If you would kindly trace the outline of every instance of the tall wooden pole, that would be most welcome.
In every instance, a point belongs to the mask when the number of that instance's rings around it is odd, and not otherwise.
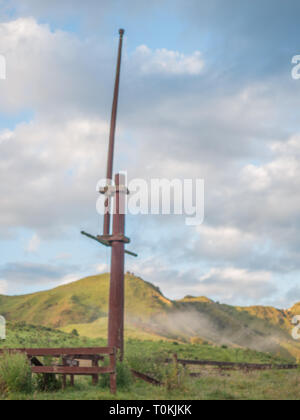
[[[112,110],[109,144],[107,167],[107,186],[99,191],[102,195],[108,193],[105,202],[105,209],[103,235],[95,237],[83,231],[82,234],[112,249],[111,258],[110,290],[109,301],[108,341],[108,345],[117,349],[121,360],[123,360],[124,350],[124,259],[124,254],[126,253],[137,258],[138,255],[125,249],[125,244],[130,243],[130,239],[125,236],[125,195],[130,193],[125,185],[126,180],[125,175],[116,174],[114,187],[109,188],[112,184],[115,135],[116,127],[119,90],[122,52],[124,29],[119,30],[120,37],[116,77]],[[113,232],[110,235],[111,201],[112,194],[114,198]]]
[[[111,239],[112,252],[111,257],[111,271],[110,286],[109,309],[108,343],[109,347],[115,347],[120,352],[119,356],[121,361],[123,360],[124,350],[124,255],[125,245],[124,247],[125,237],[125,194],[127,194],[125,187],[125,176],[117,174],[115,178],[115,185],[116,189],[114,202],[113,233]]]
[[[123,37],[125,32],[124,29],[120,29],[119,32],[120,36],[119,45],[117,66],[116,79],[115,81],[114,96],[112,108],[111,123],[110,130],[109,145],[107,166],[107,170],[106,179],[110,182],[112,181],[113,173],[114,146],[115,142],[115,138],[117,115],[118,104],[119,92],[120,79],[121,67],[122,51],[123,43]],[[111,202],[110,197],[107,197],[105,203],[105,209],[104,222],[103,235],[110,235],[110,210]]]

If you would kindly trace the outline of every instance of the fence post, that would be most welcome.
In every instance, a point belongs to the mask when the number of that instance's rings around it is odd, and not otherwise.
[[[67,386],[67,375],[65,374],[63,374],[62,389],[65,390]],[[66,366],[66,360],[63,356],[62,360],[63,366]]]
[[[180,383],[180,374],[179,370],[178,355],[175,353],[173,357],[174,357],[175,369],[176,374],[177,378],[178,384]]]
[[[114,348],[114,352],[111,356],[110,354],[110,366],[113,370],[114,372],[110,374],[110,391],[112,394],[116,394],[117,390],[117,382],[116,363],[116,348]]]
[[[99,381],[99,375],[95,374],[92,377],[92,381],[93,385],[97,385]],[[94,367],[98,367],[98,357],[96,356],[95,355],[92,361],[92,366]]]

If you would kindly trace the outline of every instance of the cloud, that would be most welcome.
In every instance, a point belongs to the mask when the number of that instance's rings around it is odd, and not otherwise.
[[[91,21],[102,19],[104,13],[109,9],[114,8],[114,6],[119,6],[119,2],[114,0],[101,0],[101,3],[97,0],[89,0],[88,4],[83,3],[79,0],[66,0],[62,3],[58,0],[45,0],[43,3],[38,0],[27,0],[21,3],[17,0],[9,0],[9,3],[15,7],[21,14],[34,14],[40,17],[50,16],[63,17],[67,18],[69,16],[83,15]],[[141,11],[145,10],[149,4],[144,0],[128,0],[127,7],[134,14],[134,7]],[[159,0],[154,0],[153,3],[159,4]]]
[[[61,253],[55,256],[55,260],[64,260],[62,261],[69,260],[72,256],[72,254],[68,253]]]
[[[191,0],[187,8],[184,2],[177,0],[176,5],[182,22],[189,26],[189,41],[196,39],[200,42],[203,38],[209,42],[211,54],[211,60],[217,65],[224,76],[242,83],[249,79],[266,78],[279,73],[289,71],[291,57],[299,52],[296,35],[298,24],[297,16],[300,12],[300,6],[298,0],[290,0],[284,3],[279,0],[267,0],[242,2],[238,0],[229,0],[225,3],[221,0],[213,0],[208,3]]]
[[[214,300],[236,305],[252,305],[258,302],[268,302],[276,295],[278,288],[272,276],[272,273],[265,270],[258,271],[232,267],[219,267],[208,269],[202,267],[190,265],[189,268],[171,268],[164,257],[158,257],[145,260],[142,265],[132,262],[129,263],[129,271],[141,276],[151,282],[159,286],[168,298],[181,299],[186,295],[201,296],[205,296]]]
[[[241,230],[233,226],[211,226],[203,224],[197,228],[199,235],[198,241],[196,243],[196,251],[198,255],[205,255],[206,258],[211,258],[215,260],[226,260],[226,261],[240,258],[243,256],[248,254],[254,246],[257,240],[256,235],[245,230]]]
[[[39,248],[41,241],[38,235],[36,234],[35,233],[29,241],[27,245],[26,250],[27,251],[30,253],[32,253],[36,252]]]
[[[202,279],[201,291],[227,299],[248,301],[242,293],[238,277],[250,288],[250,282],[258,285],[258,290],[270,293],[268,274],[294,273],[295,279],[300,266],[299,174],[298,84],[290,78],[290,56],[286,61],[286,49],[295,48],[297,35],[290,44],[293,25],[286,25],[292,10],[297,11],[299,5],[293,2],[281,9],[282,13],[274,14],[279,8],[279,2],[263,2],[261,7],[246,4],[246,12],[241,11],[241,4],[230,0],[230,7],[216,0],[211,3],[191,2],[191,9],[176,1],[176,12],[185,10],[181,17],[191,23],[185,34],[185,48],[177,52],[177,48],[162,40],[159,48],[144,46],[136,48],[133,40],[124,55],[117,138],[118,144],[116,168],[129,169],[129,177],[204,178],[206,183],[206,221],[198,230],[187,229],[182,218],[131,218],[129,228],[145,264],[139,264],[134,271],[163,286],[166,293],[179,297],[191,290]],[[91,222],[96,203],[95,184],[105,171],[109,119],[115,63],[115,51],[104,37],[86,38],[39,23],[35,18],[22,17],[0,23],[0,52],[7,56],[8,78],[1,86],[0,110],[13,115],[20,110],[32,109],[34,117],[32,121],[0,132],[0,187],[1,203],[0,226],[2,235],[19,228],[32,230],[41,239],[53,237],[65,238],[68,231]],[[67,13],[65,9],[55,9],[56,2],[37,2],[23,1],[23,13],[44,16]],[[87,19],[95,18],[89,10],[104,10],[98,1],[81,5]],[[271,11],[270,19],[262,19],[257,13]],[[67,272],[59,270],[56,278],[64,280]],[[221,294],[221,287],[232,288],[232,293]],[[15,267],[16,277],[21,279],[21,270]],[[263,299],[261,292],[250,299]],[[284,35],[281,18],[288,29]],[[51,282],[51,276],[45,274],[45,282]],[[38,284],[34,276],[27,283]],[[237,19],[227,19],[232,12]],[[280,37],[275,30],[279,23]],[[193,37],[194,44],[186,46]],[[145,263],[150,254],[153,260]]]
[[[108,91],[104,88],[109,82],[104,75],[111,76],[105,67],[105,61],[114,58],[104,43],[98,46],[91,40],[80,40],[76,35],[60,30],[52,31],[48,24],[38,24],[35,19],[22,17],[15,20],[0,23],[0,52],[6,57],[7,67],[7,79],[1,86],[0,108],[6,112],[16,112],[23,109],[30,110],[34,109],[35,113],[56,113],[57,117],[61,114],[62,117],[85,106],[90,108],[97,102],[96,98],[102,96]],[[101,72],[103,77],[98,77]]]
[[[141,71],[145,74],[158,74],[181,75],[199,75],[203,71],[204,63],[201,52],[197,51],[190,55],[186,55],[177,51],[172,51],[165,49],[152,50],[145,45],[142,45],[136,48],[133,58],[139,65]]]
[[[195,290],[202,295],[207,295],[208,292],[217,299],[227,302],[238,302],[247,303],[260,300],[267,296],[273,295],[278,290],[271,280],[271,273],[264,271],[252,272],[241,269],[233,268],[217,269],[212,269],[200,279],[199,284],[195,286]]]
[[[61,286],[65,285],[78,281],[78,274],[68,274],[62,278],[58,283],[57,286]]]
[[[26,263],[8,263],[0,266],[0,273],[1,277],[7,281],[14,282],[14,284],[19,284],[26,283],[30,282],[31,284],[38,283],[47,283],[50,279],[50,281],[57,280],[65,270],[61,267],[48,265],[44,264]]]
[[[0,190],[3,198],[1,204],[0,227],[6,228],[10,226],[12,228],[24,226],[35,230],[39,236],[42,230],[49,229],[54,233],[76,222],[83,221],[95,208],[96,199],[95,188],[97,181],[103,173],[99,161],[106,151],[107,125],[101,121],[91,119],[79,118],[62,122],[43,120],[20,125],[8,137],[7,132],[0,134],[0,140],[4,135],[5,141],[1,142],[1,150],[0,169],[1,179],[6,181],[0,183]],[[23,188],[18,188],[21,183]]]
[[[0,284],[2,292],[3,293],[11,295],[16,294],[18,295],[35,291],[45,290],[75,281],[79,279],[82,273],[82,267],[77,265],[67,264],[40,264],[29,262],[12,262],[10,263],[2,264],[0,267],[0,276],[1,280]]]
[[[95,272],[99,273],[103,274],[101,273],[106,273],[110,271],[110,268],[108,264],[104,263],[102,264],[100,264],[96,266],[95,271]]]
[[[286,302],[290,304],[292,302],[293,304],[300,301],[300,287],[296,286],[295,286],[288,290],[288,291],[283,298],[283,300],[286,304]]]

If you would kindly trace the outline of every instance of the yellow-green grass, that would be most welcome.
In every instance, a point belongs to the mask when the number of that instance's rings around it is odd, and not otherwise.
[[[23,296],[0,296],[0,311],[3,316],[12,321],[24,321],[32,324],[56,327],[61,327],[67,325],[77,323],[86,323],[94,321],[102,316],[107,316],[108,308],[109,284],[109,278],[108,274],[89,277],[82,280],[47,291]],[[164,297],[153,285],[145,282],[141,279],[127,274],[126,279],[126,311],[141,320],[153,315],[169,309],[173,306],[172,302]]]
[[[119,401],[134,400],[166,400],[173,401],[198,400],[300,400],[300,371],[272,371],[270,372],[255,372],[247,374],[240,372],[229,372],[225,374],[216,373],[212,375],[205,375],[201,378],[197,379],[190,379],[186,381],[184,386],[179,389],[169,390],[165,387],[156,387],[137,380],[127,389],[119,389],[116,396],[112,396],[107,388],[103,388],[91,386],[91,382],[89,378],[76,379],[76,384],[75,388],[68,388],[64,391],[60,391],[49,393],[40,393],[36,392],[30,395],[22,394],[14,394],[10,395],[9,399],[18,400],[111,400]]]
[[[108,317],[104,317],[97,320],[92,323],[84,324],[71,324],[67,326],[61,328],[61,330],[67,333],[72,333],[75,329],[79,334],[80,336],[84,336],[90,338],[101,338],[106,339],[108,332]],[[133,339],[149,341],[156,341],[167,340],[167,338],[162,337],[154,333],[147,332],[130,325],[126,325],[124,331],[126,339]]]

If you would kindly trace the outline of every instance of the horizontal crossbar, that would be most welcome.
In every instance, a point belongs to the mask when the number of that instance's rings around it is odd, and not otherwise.
[[[281,365],[275,364],[263,364],[245,363],[223,362],[216,361],[200,360],[188,360],[178,359],[177,362],[183,365],[207,366],[217,367],[247,369],[260,370],[275,369],[282,370],[286,370],[299,369],[299,365],[291,364],[285,364]],[[166,359],[166,363],[170,363],[174,362],[174,359]]]
[[[0,350],[0,355],[6,352],[11,353],[26,353],[29,357],[40,356],[51,356],[55,357],[68,356],[76,356],[76,355],[80,356],[107,355],[115,355],[115,348],[111,347],[96,347],[94,348],[55,348],[26,349],[27,348],[21,349],[6,349]]]
[[[83,231],[82,230],[81,234],[107,247],[111,247],[111,243],[107,240],[102,239],[100,236],[96,237]],[[125,254],[135,257],[138,257],[138,254],[135,253],[127,250],[124,250]]]
[[[57,366],[35,366],[31,368],[32,372],[32,373],[41,374],[64,374],[83,375],[106,374],[111,373],[115,373],[115,369],[114,368],[110,366],[106,367],[77,367]]]

